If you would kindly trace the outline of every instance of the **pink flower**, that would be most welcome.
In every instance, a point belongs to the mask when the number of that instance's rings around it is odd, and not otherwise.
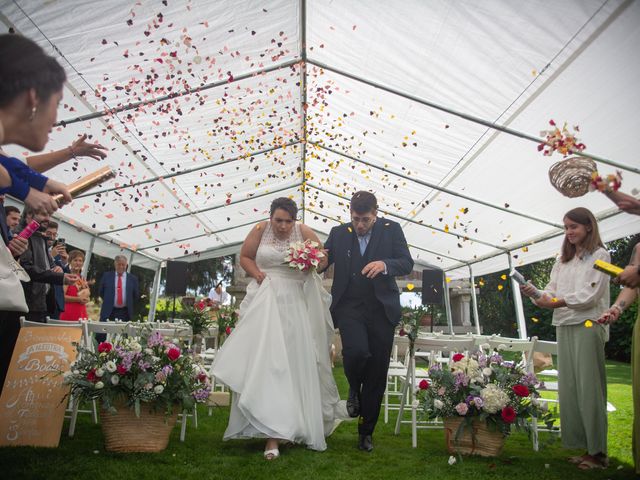
[[[120,364],[118,365],[117,366],[117,373],[120,375],[125,375],[128,371],[126,367],[124,365]]]
[[[454,362],[458,362],[462,360],[464,357],[464,355],[460,353],[455,353],[452,358]]]
[[[232,328],[229,326],[227,326],[225,330],[225,332],[228,336],[232,332]]]
[[[406,336],[406,332],[402,327],[399,332],[399,335],[402,336]]]
[[[428,381],[426,379],[422,379],[419,384],[419,388],[422,390],[427,390],[429,387],[430,386]]]
[[[459,415],[464,416],[468,411],[468,405],[465,403],[460,403],[455,406],[456,413],[457,412]]]
[[[101,353],[109,353],[112,349],[113,347],[111,343],[107,342],[101,342],[98,346],[98,352]]]
[[[96,382],[97,378],[96,371],[96,369],[92,369],[88,371],[87,376],[87,380],[92,382]]]

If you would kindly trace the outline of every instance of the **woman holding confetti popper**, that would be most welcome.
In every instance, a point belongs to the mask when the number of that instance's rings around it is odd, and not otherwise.
[[[598,226],[593,214],[585,208],[575,208],[566,213],[563,220],[565,232],[561,253],[551,272],[550,280],[541,297],[532,301],[539,307],[553,309],[553,324],[556,328],[558,351],[558,383],[563,447],[587,450],[584,455],[569,457],[569,462],[576,464],[580,470],[608,467],[607,446],[607,397],[604,346],[608,338],[608,326],[596,321],[609,305],[609,280],[607,275],[592,268],[595,260],[610,261],[610,255],[605,249],[599,235]],[[531,285],[524,285],[520,289],[526,296],[535,297],[536,289]]]

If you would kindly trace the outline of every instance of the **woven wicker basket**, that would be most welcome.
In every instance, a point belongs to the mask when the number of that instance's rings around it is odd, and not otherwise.
[[[505,437],[501,432],[489,430],[484,421],[473,420],[472,426],[474,434],[473,437],[469,427],[465,426],[460,438],[456,439],[456,434],[461,423],[465,420],[461,417],[444,418],[444,427],[446,444],[449,452],[453,454],[458,453],[464,455],[477,455],[485,457],[494,457],[500,455],[504,445]]]
[[[549,178],[551,183],[559,192],[568,197],[573,198],[585,195],[589,190],[589,186],[592,180],[591,174],[596,171],[596,165],[594,161],[590,159],[582,157],[572,157],[553,164],[549,170]]]
[[[139,418],[135,414],[134,410],[124,405],[116,405],[117,413],[111,413],[103,408],[101,412],[101,422],[105,443],[105,450],[112,452],[158,452],[164,450],[167,446],[171,432],[176,423],[178,413],[175,408],[173,414],[168,416],[161,412],[153,412],[146,406],[142,406]]]

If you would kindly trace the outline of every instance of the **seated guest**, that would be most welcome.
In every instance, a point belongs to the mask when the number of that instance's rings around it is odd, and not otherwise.
[[[218,282],[215,287],[210,290],[208,297],[213,303],[213,307],[219,307],[220,305],[224,305],[229,303],[230,297],[228,293],[222,289],[222,282]]]
[[[64,295],[64,310],[60,316],[60,320],[67,320],[71,321],[83,319],[88,319],[86,305],[89,301],[90,293],[89,285],[87,281],[81,277],[85,256],[83,252],[79,250],[72,250],[69,254],[69,266],[71,273],[78,276],[78,281],[72,285],[66,285],[63,287]]]

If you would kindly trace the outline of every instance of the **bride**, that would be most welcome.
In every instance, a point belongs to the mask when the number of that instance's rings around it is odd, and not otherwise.
[[[311,450],[326,450],[325,437],[331,433],[337,421],[348,418],[344,402],[340,400],[331,369],[330,351],[334,330],[329,310],[331,296],[323,289],[321,279],[315,271],[303,272],[290,268],[284,261],[290,243],[308,240],[319,242],[318,238],[308,226],[296,222],[297,206],[290,198],[278,198],[271,203],[270,220],[257,224],[246,237],[240,252],[240,265],[254,280],[247,286],[247,294],[240,306],[240,322],[216,355],[212,370],[213,375],[234,391],[228,427],[223,440],[242,438],[267,438],[264,457],[271,461],[279,456],[278,444],[279,440],[306,444]]]

